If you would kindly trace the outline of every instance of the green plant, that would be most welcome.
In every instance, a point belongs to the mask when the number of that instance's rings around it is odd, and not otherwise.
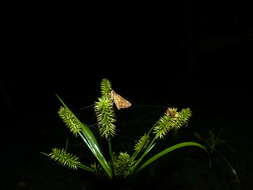
[[[116,128],[115,105],[118,110],[130,107],[132,104],[118,94],[112,89],[110,81],[104,78],[101,83],[101,95],[95,103],[94,107],[97,119],[98,128],[100,136],[106,140],[108,145],[109,159],[104,155],[98,142],[93,133],[88,126],[77,118],[75,114],[71,111],[59,96],[57,96],[62,105],[59,110],[58,113],[60,117],[75,137],[79,136],[90,150],[96,159],[94,163],[87,165],[83,164],[78,157],[66,152],[66,149],[61,149],[53,148],[50,154],[43,153],[43,154],[65,166],[74,169],[80,168],[93,173],[105,175],[110,178],[125,178],[136,174],[161,157],[173,151],[184,147],[191,146],[198,147],[206,151],[204,146],[195,142],[182,142],[169,147],[148,158],[146,157],[154,148],[158,142],[168,134],[176,131],[187,124],[192,114],[190,108],[183,109],[179,111],[175,108],[167,108],[164,114],[138,141],[135,145],[132,153],[123,152],[115,153],[113,150],[111,140],[116,134]]]

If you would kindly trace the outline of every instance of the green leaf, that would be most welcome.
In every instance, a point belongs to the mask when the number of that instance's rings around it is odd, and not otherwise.
[[[147,166],[161,157],[167,154],[168,153],[178,149],[190,146],[193,146],[198,147],[206,151],[207,152],[206,148],[202,145],[198,143],[194,142],[182,142],[184,143],[179,143],[175,145],[169,147],[165,149],[157,154],[153,156],[144,163],[137,169],[136,173],[137,173]]]
[[[85,131],[78,135],[80,135],[80,136],[86,144],[89,147],[93,154],[97,159],[104,169],[107,174],[111,179],[112,176],[112,170],[110,166],[105,158],[102,153],[100,149],[98,144],[95,143],[95,141],[93,141],[91,136],[86,132]]]

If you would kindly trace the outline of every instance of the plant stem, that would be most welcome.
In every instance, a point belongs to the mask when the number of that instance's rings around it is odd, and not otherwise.
[[[91,168],[85,165],[81,164],[79,164],[78,167],[85,170],[90,172],[94,172],[95,171]]]
[[[114,168],[113,164],[114,166],[113,154],[111,140],[109,137],[108,142],[109,153],[111,161],[112,174],[113,178],[115,176],[114,172]]]

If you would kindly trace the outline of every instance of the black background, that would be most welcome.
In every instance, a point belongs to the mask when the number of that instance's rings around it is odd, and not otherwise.
[[[1,135],[6,157],[10,156],[17,165],[24,162],[16,162],[16,155],[14,150],[21,144],[29,145],[27,152],[35,152],[39,144],[56,143],[49,131],[58,123],[56,112],[59,104],[54,94],[58,94],[76,109],[92,104],[96,99],[99,93],[99,84],[102,78],[110,79],[114,88],[135,104],[171,105],[179,107],[191,107],[196,120],[223,122],[228,125],[234,121],[245,124],[231,128],[231,135],[235,137],[240,130],[241,139],[245,139],[244,143],[238,142],[234,137],[234,144],[240,143],[252,145],[250,134],[252,130],[251,108],[252,104],[251,79],[251,70],[249,66],[252,61],[250,49],[251,48],[253,31],[249,6],[235,3],[205,2],[200,3],[189,1],[162,5],[125,3],[120,5],[86,4],[82,5],[64,4],[14,4],[7,7],[3,17],[2,39],[3,55],[1,70],[1,108],[2,116]],[[252,169],[244,173],[244,186],[248,188],[249,179],[252,175]],[[19,153],[24,160],[28,157],[24,153]],[[253,155],[247,152],[249,158]]]

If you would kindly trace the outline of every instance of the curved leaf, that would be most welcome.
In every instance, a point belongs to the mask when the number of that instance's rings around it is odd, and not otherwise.
[[[206,148],[202,145],[198,143],[194,142],[182,142],[184,143],[179,143],[175,145],[169,147],[165,149],[157,154],[153,156],[144,163],[137,169],[136,173],[137,173],[144,168],[161,157],[167,154],[168,153],[178,149],[183,148],[189,146],[194,146],[199,147],[207,152]]]

